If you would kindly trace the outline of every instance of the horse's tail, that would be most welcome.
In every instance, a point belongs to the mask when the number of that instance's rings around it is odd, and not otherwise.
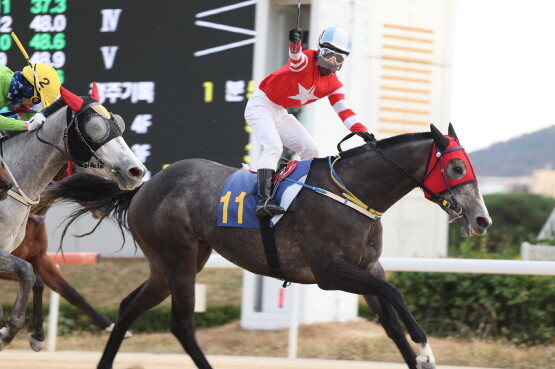
[[[117,222],[123,234],[123,228],[128,229],[127,220],[127,213],[131,200],[138,191],[140,187],[130,191],[121,190],[116,183],[104,177],[99,176],[86,173],[77,173],[47,188],[41,195],[41,199],[51,204],[64,203],[75,203],[81,205],[68,216],[68,221],[62,235],[63,239],[69,226],[80,217],[90,212],[99,221],[92,231],[80,236],[84,236],[93,233],[104,219],[109,216]]]

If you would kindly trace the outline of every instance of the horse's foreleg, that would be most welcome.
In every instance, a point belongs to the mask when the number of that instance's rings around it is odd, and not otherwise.
[[[364,298],[370,308],[377,314],[379,322],[380,322],[389,338],[392,339],[402,355],[409,368],[416,369],[416,355],[408,341],[398,319],[397,315],[392,306],[388,303],[374,296],[368,295],[363,295]],[[367,270],[375,277],[385,281],[386,277],[385,271],[379,262],[376,262]]]
[[[127,331],[135,320],[146,311],[162,302],[169,294],[167,287],[160,279],[154,279],[151,273],[151,277],[129,295],[123,299],[120,305],[118,317],[105,348],[97,369],[110,369]]]
[[[417,322],[408,307],[401,293],[393,285],[386,281],[372,275],[368,272],[361,269],[350,264],[346,261],[336,257],[332,257],[330,261],[326,263],[313,263],[312,270],[316,278],[319,287],[325,290],[341,290],[352,293],[362,295],[372,295],[392,305],[399,317],[403,322],[413,342],[420,344],[424,348],[429,348],[426,334]]]
[[[5,346],[9,345],[19,330],[23,327],[25,320],[25,312],[30,292],[32,287],[35,282],[35,276],[31,264],[0,249],[0,271],[4,271],[16,275],[19,282],[19,288],[13,308],[12,312],[6,323],[6,327],[0,328],[0,350]]]
[[[40,276],[46,285],[54,291],[58,293],[71,304],[77,307],[87,315],[93,322],[97,326],[102,329],[108,329],[113,323],[105,316],[92,307],[85,298],[76,291],[67,281],[59,269],[48,255],[44,254],[32,260],[32,263],[36,274]]]
[[[44,320],[43,313],[43,296],[44,284],[41,278],[37,275],[35,275],[36,279],[32,289],[33,289],[33,319],[34,332],[29,338],[29,343],[32,349],[37,352],[42,350],[42,343],[45,339],[43,327]]]
[[[413,350],[407,339],[394,310],[390,304],[383,301],[374,296],[365,295],[364,298],[371,309],[375,312],[378,317],[379,322],[383,327],[387,335],[396,345],[410,369],[416,369],[416,355]]]

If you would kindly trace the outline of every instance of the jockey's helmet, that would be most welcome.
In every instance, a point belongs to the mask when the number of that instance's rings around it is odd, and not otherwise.
[[[60,80],[56,71],[54,68],[46,64],[37,63],[25,67],[22,71],[24,78],[34,87],[33,96],[29,96],[33,104],[42,103],[43,108],[47,107],[54,102],[55,99],[59,96],[61,84]]]
[[[344,28],[333,26],[325,29],[320,36],[318,41],[317,64],[318,65],[322,75],[328,75],[340,69],[345,60],[350,53],[351,52],[352,42],[350,35]]]

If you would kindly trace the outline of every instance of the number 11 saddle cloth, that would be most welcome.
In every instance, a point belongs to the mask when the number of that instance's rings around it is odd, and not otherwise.
[[[220,201],[218,205],[217,220],[217,225],[227,227],[260,228],[259,218],[256,217],[255,212],[256,206],[258,202],[257,185],[257,176],[256,171],[252,171],[248,169],[239,169],[230,176],[226,181],[222,189]],[[275,203],[287,209],[300,191],[310,169],[312,160],[294,162],[295,167],[286,177],[281,179],[274,198]],[[270,223],[272,228],[284,214],[273,216]]]

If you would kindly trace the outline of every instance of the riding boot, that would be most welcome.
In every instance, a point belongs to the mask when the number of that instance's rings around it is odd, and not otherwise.
[[[256,208],[256,216],[260,218],[268,216],[272,216],[277,214],[281,214],[285,213],[285,209],[279,205],[275,204],[272,195],[272,182],[275,172],[274,170],[268,169],[258,169],[257,174],[258,183],[257,189],[259,197],[259,201]]]

